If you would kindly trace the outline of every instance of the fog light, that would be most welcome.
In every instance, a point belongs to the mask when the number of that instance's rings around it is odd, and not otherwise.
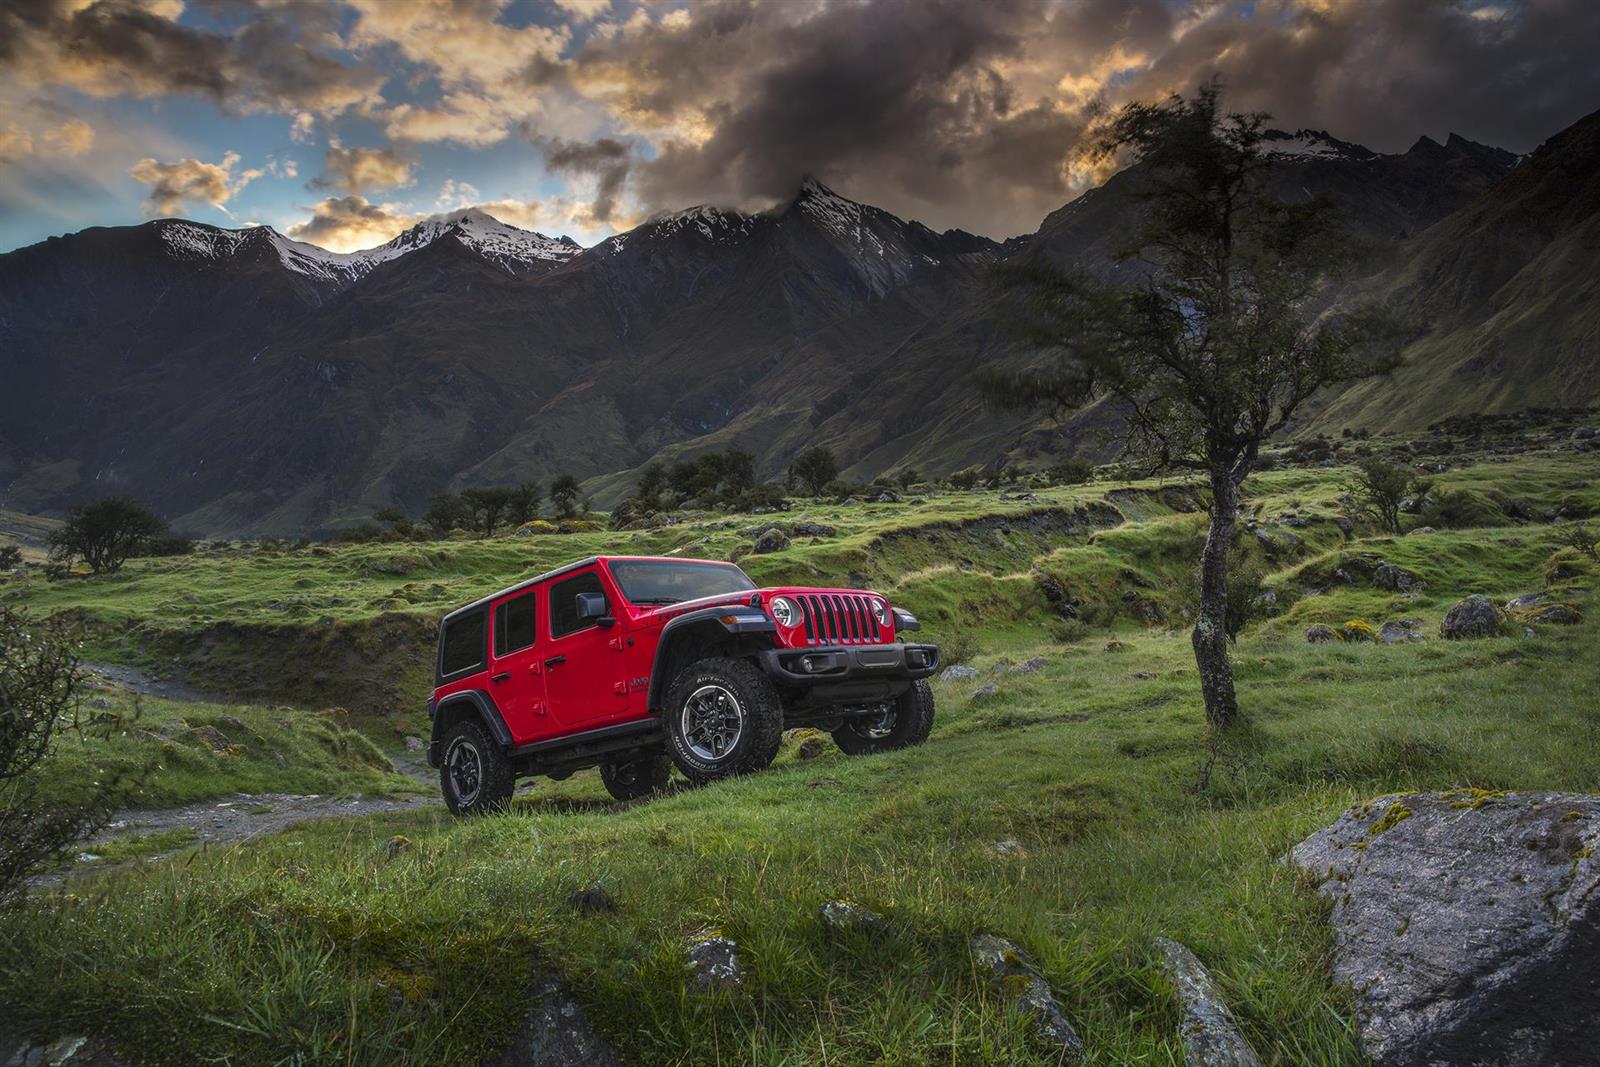
[[[817,662],[811,657],[807,656],[802,659],[802,666],[805,671],[809,673],[814,673],[817,668]]]

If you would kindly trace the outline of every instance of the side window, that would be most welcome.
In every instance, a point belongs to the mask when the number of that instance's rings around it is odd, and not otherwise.
[[[554,639],[594,625],[594,620],[580,620],[577,615],[576,595],[580,593],[605,593],[597,572],[590,571],[552,585],[550,593],[550,634]]]
[[[452,620],[444,626],[441,641],[439,672],[441,677],[448,677],[482,666],[484,662],[486,635],[486,612],[479,610]]]
[[[494,634],[495,656],[501,657],[532,646],[536,640],[536,612],[537,596],[533,593],[527,593],[512,600],[504,602],[496,607]]]

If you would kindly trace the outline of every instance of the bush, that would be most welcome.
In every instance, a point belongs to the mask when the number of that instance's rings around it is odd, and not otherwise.
[[[147,544],[141,555],[149,557],[171,557],[191,554],[196,549],[196,543],[191,537],[179,535],[155,538]]]
[[[975,637],[968,631],[956,630],[944,635],[935,642],[939,647],[941,662],[945,665],[954,665],[968,662],[979,650],[979,645]]]
[[[22,556],[20,547],[13,545],[0,545],[0,570],[12,570],[22,564]]]
[[[961,491],[969,491],[977,484],[979,476],[975,470],[967,469],[952,474],[948,480],[951,488]]]
[[[1592,560],[1600,560],[1600,550],[1596,549],[1600,541],[1600,532],[1584,523],[1571,522],[1561,524],[1556,528],[1555,541],[1558,545],[1573,549]],[[6,565],[0,562],[0,568]]]
[[[1431,484],[1419,478],[1410,467],[1376,458],[1364,458],[1357,463],[1356,476],[1348,487],[1346,508],[1350,518],[1371,520],[1387,533],[1401,534],[1400,516],[1403,502],[1409,499],[1415,502],[1425,500],[1431,489]]]
[[[74,800],[61,800],[43,787],[37,770],[50,752],[57,730],[110,730],[121,726],[121,720],[106,715],[87,722],[80,713],[83,678],[70,636],[54,624],[35,622],[19,610],[0,606],[0,793],[5,799],[0,814],[0,907],[17,903],[29,877],[53,866],[67,847],[106,825],[127,794],[129,784],[115,779],[94,784]]]
[[[1085,459],[1072,458],[1053,465],[1046,472],[1050,485],[1071,485],[1084,484],[1092,481],[1095,471],[1095,464]]]
[[[1376,631],[1371,625],[1363,620],[1356,619],[1347,621],[1335,630],[1340,639],[1347,642],[1376,640]]]

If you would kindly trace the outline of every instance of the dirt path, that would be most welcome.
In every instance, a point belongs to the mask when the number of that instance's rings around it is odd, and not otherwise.
[[[84,663],[83,669],[90,677],[104,684],[144,696],[176,701],[190,702],[231,703],[226,698],[200,692],[188,686],[181,680],[166,681],[154,678],[136,668],[122,665]]]

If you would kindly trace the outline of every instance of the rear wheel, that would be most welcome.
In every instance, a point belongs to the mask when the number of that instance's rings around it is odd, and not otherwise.
[[[713,657],[690,665],[677,676],[669,691],[665,716],[667,747],[673,761],[692,783],[701,784],[765,768],[776,757],[782,739],[783,713],[779,695],[766,675],[748,661]]]
[[[600,765],[600,775],[607,791],[617,800],[629,801],[652,795],[666,788],[670,779],[671,759],[663,753],[621,762],[604,763]]]
[[[929,683],[924,679],[918,679],[898,698],[877,715],[859,715],[848,719],[831,733],[838,747],[847,754],[856,755],[885,751],[921,744],[930,734],[934,717],[934,697]]]
[[[480,814],[504,809],[514,792],[515,772],[498,745],[487,735],[479,723],[468,720],[451,727],[443,740],[443,756],[440,767],[442,794],[449,810],[456,815]]]

